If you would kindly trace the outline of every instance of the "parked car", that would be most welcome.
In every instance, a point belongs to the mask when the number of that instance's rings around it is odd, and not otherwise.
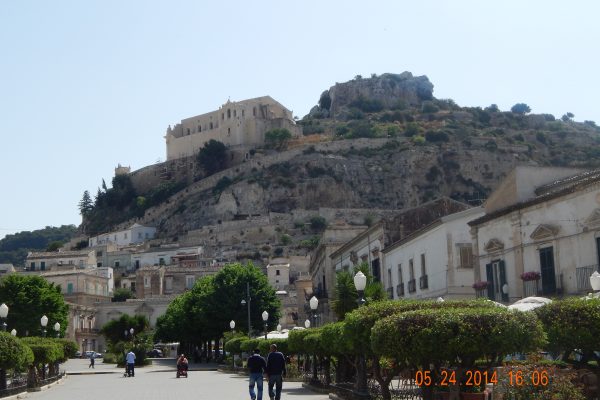
[[[93,354],[93,358],[103,358],[103,355],[100,353],[93,351],[85,351],[81,356],[81,358],[85,358],[89,359]]]
[[[158,349],[155,348],[147,352],[146,355],[151,358],[161,358],[163,357],[163,353],[162,350]]]
[[[80,358],[82,357],[82,353],[80,351],[76,351],[74,357],[76,358]]]

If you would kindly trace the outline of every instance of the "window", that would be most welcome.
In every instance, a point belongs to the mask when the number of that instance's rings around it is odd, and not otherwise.
[[[128,234],[126,233],[124,233],[124,239],[127,239],[128,238]]]
[[[114,267],[120,267],[120,260],[115,260],[114,263]]]
[[[253,107],[253,116],[256,116],[256,107]]]
[[[222,120],[224,120],[224,113],[222,113]]]
[[[190,128],[187,128],[187,135],[190,135]]]
[[[98,262],[97,265],[98,268],[102,267],[102,262]]]
[[[31,262],[30,266],[30,270],[33,271],[35,270],[35,262]]]
[[[144,287],[146,288],[150,288],[151,286],[151,278],[147,276],[144,276]]]
[[[79,260],[79,267],[82,268],[84,267],[84,260]]]
[[[280,270],[276,270],[276,275],[279,276],[280,274]]]
[[[415,278],[414,270],[414,266],[413,259],[410,259],[409,262],[409,274],[410,280],[414,280]]]
[[[227,118],[230,119],[231,117],[231,111],[229,108],[227,111]]]
[[[236,117],[237,115],[237,113],[235,109],[234,108],[233,116]]]
[[[231,129],[229,127],[228,129],[228,135],[232,134],[231,133]]]
[[[68,284],[67,282],[67,294],[72,294],[73,292],[73,283],[69,282]]]
[[[140,232],[138,232],[138,239],[141,239],[142,237],[142,233]]]
[[[136,286],[135,282],[131,282],[130,287],[130,289],[134,294],[136,290]]]
[[[145,236],[145,238],[148,239],[149,237],[149,235],[146,231]]]
[[[211,130],[212,128],[213,130],[213,124],[211,121],[209,125]]]
[[[96,254],[97,257],[102,257],[103,253],[102,251],[97,251]]]
[[[459,249],[459,268],[473,268],[473,262],[472,246],[469,244],[458,245]]]
[[[165,280],[165,290],[168,291],[172,291],[173,287],[173,277],[166,277]]]
[[[244,117],[245,113],[243,109],[242,112],[242,117]]]
[[[197,130],[199,132],[203,131],[202,130],[201,125],[198,125]]]
[[[388,269],[388,285],[391,286],[392,286],[392,273],[391,269],[392,268]]]
[[[40,265],[40,269],[41,271],[45,271],[45,261],[41,261]]]
[[[186,278],[186,289],[192,289],[194,285],[195,281],[195,277],[191,275],[187,275]]]
[[[117,236],[115,233],[114,238],[115,242],[117,240]]]
[[[427,275],[426,271],[425,254],[421,254],[421,276],[423,276]]]
[[[398,264],[397,269],[398,276],[398,280],[399,284],[401,284],[403,283],[402,268],[402,264]]]
[[[159,257],[159,265],[165,265],[165,259],[161,257],[160,259]]]
[[[139,269],[140,267],[140,260],[135,260],[134,265],[135,265],[135,269]]]

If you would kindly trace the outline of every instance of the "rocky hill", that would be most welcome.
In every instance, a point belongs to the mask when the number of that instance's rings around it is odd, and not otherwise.
[[[277,253],[304,254],[315,244],[313,237],[319,233],[311,224],[311,218],[322,217],[330,224],[368,224],[382,216],[444,196],[474,205],[480,204],[516,164],[594,167],[600,164],[599,131],[594,122],[576,123],[569,115],[559,119],[547,114],[535,115],[501,111],[493,105],[485,108],[461,108],[451,100],[433,98],[433,86],[426,77],[414,77],[408,72],[398,75],[389,74],[337,84],[322,94],[317,105],[300,122],[306,135],[300,140],[289,143],[286,151],[255,148],[247,159],[236,160],[225,170],[206,178],[192,159],[152,166],[130,175],[132,188],[127,191],[145,199],[162,192],[150,206],[136,208],[125,201],[112,224],[101,229],[115,229],[136,222],[157,226],[163,240],[199,244],[236,256],[253,254],[255,258],[267,257]],[[86,224],[98,224],[99,218],[92,213]]]

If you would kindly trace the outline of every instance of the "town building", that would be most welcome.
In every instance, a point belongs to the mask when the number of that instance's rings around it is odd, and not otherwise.
[[[72,269],[73,267],[82,268],[80,269],[96,267],[97,262],[95,251],[88,249],[82,249],[84,250],[70,251],[64,251],[60,250],[55,252],[31,252],[27,255],[25,263],[25,270],[31,272],[36,271],[40,272],[49,271],[55,271],[63,269]]]
[[[136,223],[127,229],[119,231],[106,233],[89,238],[89,247],[93,247],[111,244],[119,246],[127,246],[144,242],[153,239],[157,231],[155,227],[147,227]]]
[[[474,277],[479,289],[479,294],[496,301],[510,302],[532,295],[554,296],[561,295],[580,295],[591,291],[589,277],[598,267],[600,260],[600,169],[564,177],[573,172],[567,169],[520,167],[513,171],[485,203],[486,215],[470,222],[476,265]],[[503,197],[510,198],[511,202],[497,201]]]
[[[238,146],[250,147],[261,146],[265,143],[265,132],[274,129],[287,129],[295,137],[301,136],[302,132],[300,126],[296,125],[291,111],[269,96],[255,98],[236,102],[228,101],[217,110],[204,114],[184,119],[173,127],[168,127],[165,137],[166,143],[167,161],[193,156],[210,140],[214,140],[224,143],[227,147]]]
[[[483,209],[478,207],[441,217],[423,228],[388,246],[382,251],[385,262],[384,271],[388,288],[394,288],[389,293],[393,299],[410,298],[433,298],[442,297],[446,299],[459,298],[469,298],[475,296],[472,286],[474,282],[474,269],[470,228],[467,223],[485,214]]]

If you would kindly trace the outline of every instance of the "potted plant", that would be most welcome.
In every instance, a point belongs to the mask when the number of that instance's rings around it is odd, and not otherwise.
[[[541,274],[539,272],[535,271],[529,271],[521,274],[520,278],[524,281],[536,281],[540,279],[541,278]]]

